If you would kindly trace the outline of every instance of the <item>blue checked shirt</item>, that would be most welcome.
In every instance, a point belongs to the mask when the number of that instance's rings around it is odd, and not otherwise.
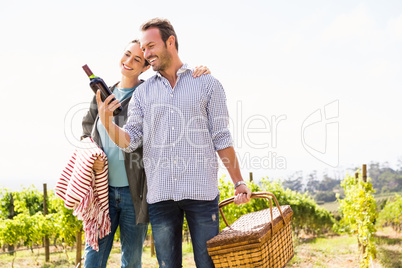
[[[130,145],[122,150],[129,152],[135,150],[138,146],[143,145],[143,160],[147,177],[148,189],[147,200],[149,204],[167,200],[179,201],[184,199],[203,200],[213,200],[218,194],[218,161],[216,151],[232,146],[232,139],[228,127],[229,119],[224,90],[219,81],[210,75],[203,75],[197,78],[192,78],[192,70],[185,64],[177,72],[178,78],[173,90],[168,80],[158,73],[139,86],[134,93],[129,105],[127,124],[122,128],[130,135]]]

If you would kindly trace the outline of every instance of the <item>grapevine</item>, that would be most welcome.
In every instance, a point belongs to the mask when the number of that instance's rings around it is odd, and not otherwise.
[[[396,194],[394,198],[392,200],[388,200],[384,208],[380,213],[378,218],[377,225],[381,227],[386,226],[390,226],[397,232],[401,232],[402,230],[402,196],[397,194]]]
[[[376,232],[375,223],[377,217],[376,204],[375,200],[373,196],[374,191],[370,182],[365,182],[352,176],[347,175],[340,185],[345,189],[345,198],[341,201],[338,195],[338,200],[340,204],[340,212],[343,217],[337,225],[335,225],[335,229],[340,232],[345,232],[356,236],[358,241],[359,247],[361,254],[360,267],[368,267],[371,260],[375,258],[376,251],[373,234]]]

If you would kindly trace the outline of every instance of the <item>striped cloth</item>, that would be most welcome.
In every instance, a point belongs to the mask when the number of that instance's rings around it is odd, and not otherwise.
[[[109,215],[108,192],[108,166],[105,153],[93,142],[92,138],[88,137],[81,141],[80,147],[76,149],[56,184],[55,188],[55,192],[65,203],[65,207],[69,209],[73,209],[73,213],[78,219],[83,221],[83,228],[85,232],[85,240],[94,250],[99,251],[98,240],[109,234],[111,230],[111,224]],[[100,156],[106,159],[103,171],[97,174],[93,173],[93,162]]]

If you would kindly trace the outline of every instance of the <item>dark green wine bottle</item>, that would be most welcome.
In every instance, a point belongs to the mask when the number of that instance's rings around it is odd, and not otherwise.
[[[105,100],[108,96],[112,94],[112,93],[102,78],[95,76],[88,66],[84,65],[82,67],[90,79],[90,84],[89,84],[91,88],[95,94],[99,89],[101,92],[101,97],[102,101],[106,101]],[[122,110],[121,106],[114,110],[113,115],[115,116],[119,114]],[[111,102],[115,100],[115,98],[114,97],[111,101]]]

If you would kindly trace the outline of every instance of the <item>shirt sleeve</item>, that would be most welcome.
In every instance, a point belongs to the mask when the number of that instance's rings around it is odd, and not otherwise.
[[[222,85],[218,80],[214,79],[211,84],[210,91],[210,96],[207,107],[207,110],[209,129],[214,146],[216,151],[227,148],[233,146],[233,143],[230,131],[229,130],[229,115],[226,102],[226,96]]]
[[[129,134],[130,140],[130,144],[125,148],[120,147],[123,151],[128,152],[132,152],[142,145],[143,131],[143,111],[141,107],[138,94],[136,94],[138,90],[136,90],[133,95],[128,106],[128,116],[126,124],[123,126],[123,130]]]

